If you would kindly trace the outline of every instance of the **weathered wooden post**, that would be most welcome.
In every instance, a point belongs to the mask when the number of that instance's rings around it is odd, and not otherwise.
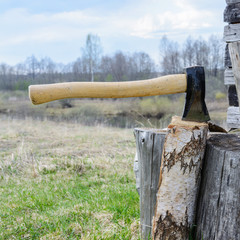
[[[224,29],[224,39],[227,44],[225,54],[225,68],[226,68],[224,76],[224,82],[228,89],[229,107],[227,113],[227,124],[230,129],[240,128],[240,113],[239,108],[240,86],[240,78],[239,71],[240,67],[238,58],[240,53],[239,51],[240,37],[240,0],[226,0],[227,6],[224,12],[224,22],[228,23]]]
[[[205,158],[202,171],[202,179],[199,196],[197,211],[196,225],[197,227],[197,240],[205,239],[210,240],[236,240],[240,239],[240,162],[240,137],[233,134],[211,134],[207,142]]]
[[[135,171],[138,175],[136,176],[137,184],[137,189],[139,189],[140,199],[140,210],[141,208],[140,216],[141,234],[143,239],[148,239],[151,234],[152,224],[152,220],[154,213],[156,202],[156,197],[158,186],[160,169],[162,154],[163,146],[167,132],[155,129],[135,129],[134,132],[136,140],[137,150],[137,155],[135,158]]]

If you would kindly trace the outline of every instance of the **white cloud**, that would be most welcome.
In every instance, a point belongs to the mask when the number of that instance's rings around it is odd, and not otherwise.
[[[81,8],[81,4],[73,4],[69,11],[51,12],[38,11],[34,12],[26,8],[14,8],[0,14],[0,61],[7,61],[8,56],[12,56],[13,60],[19,53],[18,60],[21,55],[25,57],[30,54],[43,54],[52,57],[64,58],[68,61],[75,58],[77,53],[85,42],[86,36],[89,33],[97,34],[104,40],[105,48],[112,52],[117,50],[130,51],[134,51],[139,50],[156,52],[158,39],[165,34],[170,37],[174,37],[178,41],[181,37],[185,39],[187,35],[199,36],[213,31],[218,31],[223,32],[223,28],[222,13],[225,6],[219,10],[212,9],[208,10],[208,0],[170,0],[166,1],[156,0],[129,0],[116,9],[108,10],[108,6],[107,1],[102,1],[101,6],[105,11],[102,11],[96,8]],[[216,0],[212,0],[216,6]],[[43,4],[48,4],[43,0]],[[69,0],[69,5],[73,2]]]
[[[159,36],[165,34],[179,33],[184,31],[189,33],[189,34],[193,31],[205,29],[206,30],[212,27],[216,24],[216,13],[211,11],[205,10],[200,10],[191,5],[187,4],[187,1],[181,0],[175,0],[174,3],[177,8],[171,11],[168,10],[153,14],[148,14],[138,19],[132,33],[132,35],[145,38],[154,38]]]
[[[1,27],[0,36],[2,40],[1,41],[0,46],[7,45],[25,43],[32,41],[42,42],[65,41],[72,38],[83,38],[85,34],[97,27],[102,18],[93,15],[86,12],[80,11],[76,11],[64,12],[52,14],[32,14],[25,9],[13,9],[0,16]]]
[[[144,0],[136,2],[136,8],[130,7],[121,11],[117,11],[103,16],[95,10],[79,10],[55,13],[46,13],[32,14],[26,9],[13,9],[0,16],[0,25],[1,29],[0,36],[2,40],[0,45],[11,44],[17,44],[32,41],[46,42],[61,41],[65,41],[71,38],[82,39],[90,32],[96,33],[100,35],[127,36],[134,36],[142,38],[158,38],[160,35],[177,33],[182,31],[189,32],[200,29],[208,29],[216,24],[216,13],[212,11],[196,9],[193,5],[191,5],[189,0],[169,0],[168,4],[155,0]]]

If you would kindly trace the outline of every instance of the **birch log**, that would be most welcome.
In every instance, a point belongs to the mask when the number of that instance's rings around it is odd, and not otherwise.
[[[213,134],[208,140],[207,142],[205,158],[202,173],[202,178],[199,196],[197,212],[197,219],[196,223],[197,227],[197,239],[216,240],[240,240],[240,158],[240,137],[233,134]]]
[[[204,123],[191,122],[181,121],[180,118],[174,117],[169,127],[169,132],[166,137],[164,145],[162,161],[160,170],[159,187],[157,194],[157,198],[155,211],[155,215],[153,219],[153,239],[170,240],[187,240],[189,237],[190,228],[194,225],[197,197],[200,182],[201,174],[202,161],[204,154],[208,129],[208,125]]]

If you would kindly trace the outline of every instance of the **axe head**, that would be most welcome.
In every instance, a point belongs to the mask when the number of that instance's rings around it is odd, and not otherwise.
[[[195,67],[186,68],[187,82],[187,87],[185,105],[184,112],[182,118],[182,120],[191,121],[202,122],[206,122],[210,120],[209,114],[205,103],[205,77],[204,68],[200,66],[193,66]]]

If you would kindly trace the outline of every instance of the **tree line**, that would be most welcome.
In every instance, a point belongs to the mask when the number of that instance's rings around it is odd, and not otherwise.
[[[161,39],[160,44],[159,51],[162,57],[160,64],[161,64],[163,72],[166,74],[173,73],[177,73],[187,66],[200,65],[204,66],[207,71],[208,71],[210,75],[217,76],[219,70],[224,69],[224,47],[222,39],[212,34],[207,41],[201,38],[197,39],[193,39],[192,37],[188,37],[185,41],[181,47],[177,42],[167,40],[169,39],[165,36]]]
[[[13,66],[3,63],[0,64],[0,89],[7,90],[26,90],[30,84],[40,84],[71,81],[102,81],[100,82],[141,80],[156,77],[161,75],[181,73],[184,67],[196,65],[203,65],[208,76],[213,82],[214,86],[222,87],[221,80],[223,73],[224,65],[223,42],[219,37],[212,35],[207,41],[201,38],[195,39],[188,37],[181,45],[174,41],[169,40],[166,36],[162,37],[159,44],[159,62],[154,61],[147,53],[143,52],[126,53],[118,51],[111,55],[104,55],[100,39],[97,35],[87,34],[85,45],[81,49],[79,58],[72,62],[67,64],[56,63],[49,57],[38,59],[33,55],[27,58],[25,61]]]

